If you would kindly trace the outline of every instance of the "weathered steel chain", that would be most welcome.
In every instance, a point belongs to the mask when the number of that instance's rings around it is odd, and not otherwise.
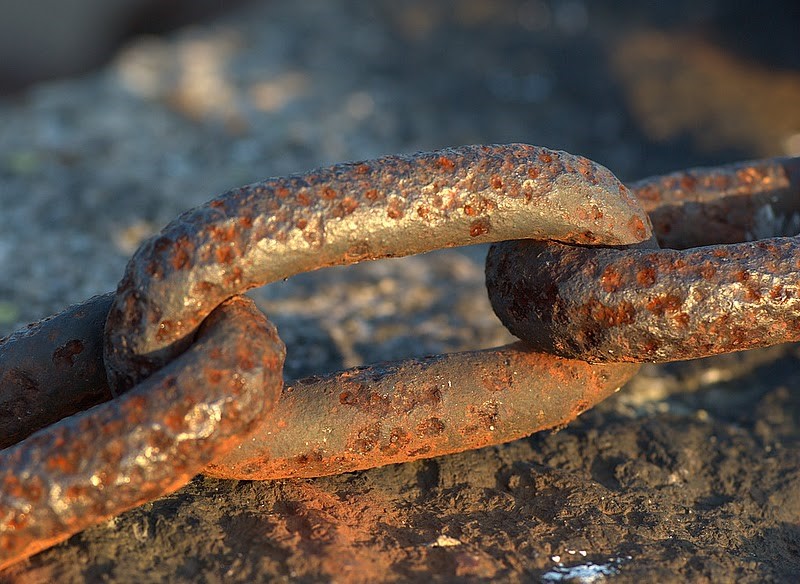
[[[0,563],[0,570],[93,524],[181,487],[195,474],[252,479],[319,476],[435,456],[507,441],[566,423],[616,390],[638,371],[635,362],[689,358],[800,339],[797,285],[792,278],[800,262],[795,238],[778,238],[746,244],[783,216],[797,219],[800,206],[800,159],[774,159],[648,179],[626,189],[608,170],[584,158],[525,145],[460,148],[342,165],[294,177],[274,179],[237,189],[179,217],[135,253],[115,294],[99,296],[0,341]],[[499,241],[487,258],[487,282],[493,307],[509,329],[529,343],[371,366],[291,383],[281,391],[284,348],[271,325],[240,292],[306,270],[467,244]],[[732,244],[685,250],[656,250],[646,210],[662,245],[677,248],[719,243]]]

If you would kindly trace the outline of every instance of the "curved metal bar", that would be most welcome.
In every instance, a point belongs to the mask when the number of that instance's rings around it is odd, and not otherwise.
[[[650,179],[636,185],[636,192],[656,216],[657,237],[691,249],[590,249],[551,242],[511,241],[492,246],[486,260],[487,287],[493,308],[502,322],[514,334],[540,351],[597,362],[660,362],[695,358],[800,340],[800,283],[796,280],[800,259],[800,237],[780,237],[744,243],[698,247],[717,235],[722,238],[763,236],[764,232],[800,230],[800,158],[746,163]],[[677,219],[675,208],[686,213]]]
[[[272,408],[281,391],[284,348],[274,328],[247,298],[237,297],[225,303],[208,318],[190,350],[121,397],[65,419],[0,452],[0,570],[58,542],[83,529],[150,500],[179,489],[211,462],[240,442]]]
[[[70,307],[58,314],[30,325],[0,340],[0,449],[15,444],[33,432],[65,417],[111,399],[102,356],[102,330],[113,299],[113,292],[90,299],[81,304]]]
[[[272,414],[266,417],[250,438],[204,470],[204,474],[222,478],[261,479],[322,476],[431,457],[502,443],[528,436],[534,432],[566,424],[613,393],[638,371],[639,365],[623,364],[591,365],[587,363],[534,352],[522,343],[487,350],[434,356],[416,360],[371,365],[316,378],[302,379],[289,384]]]
[[[519,238],[547,239],[584,244],[620,245],[640,242],[650,237],[649,220],[629,191],[606,169],[582,157],[520,144],[501,146],[469,146],[403,157],[391,156],[372,161],[340,165],[287,178],[278,178],[236,189],[180,216],[135,253],[120,284],[105,329],[105,363],[112,388],[122,391],[151,374],[188,347],[195,331],[206,315],[224,299],[244,290],[306,271],[370,259],[410,255],[439,248]]]

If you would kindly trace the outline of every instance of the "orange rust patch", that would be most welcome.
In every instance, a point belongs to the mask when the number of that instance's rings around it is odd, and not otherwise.
[[[611,293],[619,289],[623,284],[623,278],[621,273],[612,266],[608,266],[601,276],[601,285],[606,292]]]
[[[218,369],[214,369],[206,368],[204,370],[204,374],[207,381],[212,384],[217,384],[221,381],[222,377],[222,373]]]
[[[216,242],[233,242],[236,238],[236,230],[235,225],[231,223],[223,227],[221,226],[212,226],[210,229],[210,235],[212,240]]]
[[[471,237],[476,237],[484,235],[490,233],[490,224],[489,220],[485,218],[481,218],[473,222],[470,227],[470,233],[469,231]]]
[[[146,273],[154,280],[159,281],[163,279],[163,268],[159,262],[155,259],[152,259],[147,265],[145,269]]]
[[[642,286],[649,287],[653,285],[656,281],[656,270],[651,267],[646,267],[638,271],[636,275],[637,283]]]
[[[673,318],[677,325],[685,329],[689,324],[690,318],[688,314],[684,312],[676,313]]]
[[[748,286],[745,290],[745,299],[750,302],[755,302],[761,299],[762,295],[758,289],[751,286]]]
[[[710,279],[715,276],[717,271],[715,266],[709,262],[703,264],[700,270],[700,275],[705,279]]]
[[[403,208],[401,203],[396,199],[392,199],[389,203],[387,209],[387,216],[392,219],[401,219],[404,215],[405,212]]]
[[[433,437],[441,435],[444,431],[446,427],[443,421],[436,417],[431,417],[424,420],[417,425],[416,430],[418,437],[423,438]]]
[[[647,310],[656,315],[661,315],[667,312],[674,312],[680,309],[682,305],[682,301],[680,297],[670,294],[664,294],[652,298],[646,305]]]
[[[697,185],[697,181],[694,177],[687,174],[682,177],[680,182],[681,188],[687,191],[694,191]]]
[[[345,197],[334,209],[332,213],[334,217],[341,218],[348,215],[352,214],[358,207],[358,202],[351,197]]]
[[[222,247],[217,247],[215,250],[215,257],[217,262],[223,264],[229,264],[234,260],[236,255],[232,246],[227,245]]]
[[[636,235],[638,238],[643,239],[647,234],[647,228],[641,218],[637,216],[633,216],[630,220],[628,225]]]
[[[609,327],[617,326],[631,323],[635,319],[636,311],[632,303],[626,301],[620,302],[617,306],[606,305],[593,298],[580,308],[580,312],[602,326]]]
[[[194,251],[194,245],[187,235],[182,235],[177,238],[170,262],[174,270],[178,271],[189,267],[192,254]]]
[[[440,156],[436,162],[439,167],[451,171],[455,169],[455,165],[454,161],[444,156]]]

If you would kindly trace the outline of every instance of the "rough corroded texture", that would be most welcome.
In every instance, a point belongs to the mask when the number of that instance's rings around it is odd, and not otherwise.
[[[544,238],[573,243],[619,245],[639,242],[650,237],[648,220],[628,190],[608,170],[584,158],[527,145],[462,147],[404,157],[393,156],[367,162],[346,164],[287,178],[278,178],[236,189],[179,217],[137,251],[121,281],[106,326],[105,360],[111,385],[121,391],[155,371],[187,347],[199,323],[222,300],[238,292],[308,270],[378,258],[410,255],[439,248],[519,238]]]
[[[800,231],[800,158],[779,158],[742,162],[718,167],[692,169],[644,179],[629,186],[649,216],[661,247],[679,249],[697,246],[743,242],[778,235],[793,235]]]
[[[661,362],[695,358],[800,340],[800,290],[796,275],[800,258],[800,241],[796,238],[775,238],[756,242],[678,250],[590,250],[560,244],[525,241],[506,242],[493,249],[487,259],[487,279],[493,308],[511,333],[533,344],[539,350],[593,361],[632,362]]]
[[[535,353],[519,344],[490,350],[436,356],[358,368],[319,378],[305,378],[288,384],[273,412],[262,415],[258,427],[247,441],[204,472],[219,477],[257,479],[318,476],[437,456],[512,440],[540,430],[564,424],[606,397],[634,374],[638,368],[631,365],[591,366],[584,362]],[[98,324],[103,322],[109,304],[90,300],[80,310]],[[29,433],[44,425],[38,417],[27,417],[17,421]],[[102,330],[99,324],[84,337],[94,345],[97,358]],[[70,394],[86,400],[94,395],[89,385],[72,387]],[[106,383],[98,377],[95,382],[104,400],[111,398]],[[55,402],[48,417],[59,418],[73,412],[59,409]],[[44,348],[48,341],[33,335],[30,340]],[[253,346],[253,356],[258,356],[258,346]],[[55,376],[54,371],[44,368],[45,372]],[[51,320],[39,324],[45,328]]]
[[[0,449],[14,444],[38,429],[111,398],[102,358],[102,331],[113,296],[110,292],[69,308],[60,314],[33,324],[0,341]]]
[[[362,367],[324,377],[300,380],[288,385],[274,411],[251,437],[203,472],[212,476],[245,479],[263,479],[322,476],[452,453],[518,439],[537,431],[567,423],[611,394],[637,372],[639,366],[628,364],[597,365],[536,353],[520,343],[490,350],[434,356],[423,359]]]
[[[212,460],[225,453],[251,431],[259,418],[270,410],[281,391],[284,348],[275,331],[249,299],[235,298],[225,303],[205,321],[198,340],[188,352],[120,398],[65,419],[0,452],[0,569],[58,542],[87,527],[147,501],[178,489]]]
[[[265,323],[240,298],[222,305],[256,319],[244,329],[223,330],[224,345],[208,347],[217,334],[202,335],[189,351],[119,399],[54,425],[0,453],[5,489],[0,504],[0,551],[7,550],[8,563],[37,551],[90,524],[179,486],[199,470],[216,477],[255,479],[320,476],[440,455],[507,441],[565,423],[607,396],[637,372],[635,364],[589,365],[584,359],[629,361],[678,359],[772,344],[799,337],[798,286],[787,277],[796,270],[800,251],[794,237],[681,251],[652,249],[648,219],[610,173],[576,157],[527,146],[466,148],[343,166],[239,189],[186,214],[138,251],[119,289],[120,306],[110,309],[108,338],[121,346],[137,367],[122,387],[194,338],[194,328],[217,303],[243,289],[309,269],[468,243],[518,237],[546,238],[576,243],[603,243],[630,247],[594,249],[552,242],[510,241],[494,247],[486,266],[493,302],[500,291],[501,317],[516,335],[537,338],[545,350],[583,359],[579,361],[537,353],[520,345],[365,367],[291,384],[274,410],[283,351],[271,328],[272,352],[254,342]],[[797,184],[796,160],[690,172],[691,180],[671,177],[639,183],[653,212],[676,205],[689,215],[737,200],[771,210],[759,220],[726,218],[726,233],[753,234],[791,207]],[[76,356],[94,363],[109,297],[101,297],[66,313],[89,323],[77,338],[59,339],[58,317],[14,337],[19,352],[35,338],[48,337],[54,368]],[[658,222],[664,237],[691,244],[704,235],[668,213]],[[155,333],[144,345],[123,335],[128,325]],[[239,384],[243,377],[274,390],[264,399]],[[216,311],[202,327],[234,326]],[[94,389],[96,369],[81,364]],[[214,362],[227,355],[234,361],[224,367]],[[160,389],[165,402],[151,399]],[[248,440],[230,451],[251,430]],[[782,218],[780,229],[794,224]]]
[[[554,243],[524,241],[506,242],[493,246],[487,257],[487,285],[493,308],[507,329],[540,350],[595,361],[673,361],[766,346],[800,339],[800,296],[796,276],[800,260],[800,240],[793,238],[762,239],[757,242],[712,246],[706,244],[717,235],[726,241],[800,230],[800,159],[777,159],[692,171],[643,181],[634,188],[653,215],[657,238],[678,247],[707,246],[683,250],[596,250]]]

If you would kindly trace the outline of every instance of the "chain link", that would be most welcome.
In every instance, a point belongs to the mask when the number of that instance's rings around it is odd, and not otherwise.
[[[199,472],[223,478],[260,479],[319,476],[440,455],[503,442],[566,423],[619,388],[639,369],[634,362],[688,358],[797,339],[797,242],[792,238],[733,244],[760,236],[771,227],[794,228],[800,203],[800,160],[778,159],[658,177],[632,185],[635,196],[606,169],[584,158],[526,145],[459,148],[343,165],[239,188],[179,217],[135,253],[115,294],[97,297],[0,341],[0,401],[7,405],[0,419],[0,569],[68,537],[86,527],[176,489]],[[266,319],[238,293],[310,269],[482,242],[497,242],[487,258],[487,283],[494,309],[509,329],[527,342],[498,348],[365,367],[282,385],[283,345]],[[655,250],[648,212],[661,245],[676,248],[722,242],[732,245],[686,250]]]
[[[541,241],[508,241],[492,246],[487,257],[487,286],[492,306],[502,322],[512,333],[540,351],[595,362],[661,362],[691,359],[800,340],[800,285],[796,279],[800,261],[800,185],[800,159],[779,159],[690,172],[636,184],[633,190],[655,217],[656,236],[663,242],[688,249],[603,249],[598,250]],[[789,230],[792,237],[767,238],[752,242],[711,245],[712,236],[731,242],[754,238],[757,233]]]

